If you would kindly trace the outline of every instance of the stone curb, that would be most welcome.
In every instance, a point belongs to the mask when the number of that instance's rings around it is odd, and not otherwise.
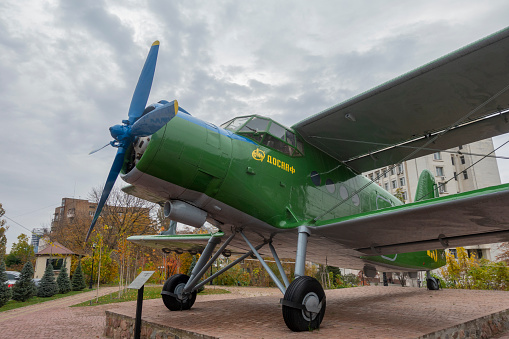
[[[509,330],[509,309],[503,311],[494,313],[448,328],[437,331],[418,337],[418,339],[447,338],[457,339],[468,338],[489,338]]]

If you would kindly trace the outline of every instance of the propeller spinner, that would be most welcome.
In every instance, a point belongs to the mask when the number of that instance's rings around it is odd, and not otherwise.
[[[114,140],[108,144],[97,150],[90,152],[90,154],[94,153],[108,145],[118,148],[118,150],[109,173],[105,184],[91,224],[84,242],[88,241],[96,222],[122,168],[126,151],[136,138],[151,135],[168,123],[177,113],[179,109],[177,101],[170,102],[164,101],[151,105],[154,109],[144,114],[145,108],[150,92],[154,76],[159,46],[159,41],[155,41],[152,45],[142,70],[132,98],[128,113],[128,120],[123,120],[121,125],[117,125],[110,127],[110,133]]]

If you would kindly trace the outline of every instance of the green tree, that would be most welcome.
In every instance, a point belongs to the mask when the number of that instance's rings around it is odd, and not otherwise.
[[[0,265],[0,307],[1,307],[6,304],[8,300],[10,300],[12,293],[11,289],[7,286],[6,281],[8,280],[7,276],[5,272],[5,262],[1,260]]]
[[[30,240],[26,234],[20,234],[17,238],[19,241],[13,244],[9,255],[8,254],[9,259],[6,263],[7,266],[14,269],[16,268],[16,264],[9,264],[12,263],[18,263],[24,265],[27,261],[31,261],[33,267],[35,260],[35,255],[34,250],[32,245],[29,244]]]
[[[67,293],[72,290],[72,287],[70,279],[68,274],[66,265],[66,261],[64,259],[64,262],[59,274],[57,278],[58,292],[58,293],[63,294]]]
[[[1,203],[0,202],[0,258],[2,258],[5,256],[6,252],[7,239],[5,234],[7,231],[9,227],[6,225],[6,221],[2,219],[1,218],[5,213],[5,211],[3,208]]]
[[[83,290],[86,286],[81,265],[81,261],[78,261],[78,263],[71,280],[72,284],[72,290],[74,291],[78,291]]]
[[[35,285],[33,281],[34,270],[31,262],[27,261],[23,267],[20,278],[13,287],[12,292],[12,299],[23,302],[31,298],[35,294],[36,290]]]
[[[37,294],[37,296],[42,297],[50,297],[58,293],[58,286],[55,280],[53,269],[53,267],[51,263],[49,263],[46,268],[45,272],[40,282]]]

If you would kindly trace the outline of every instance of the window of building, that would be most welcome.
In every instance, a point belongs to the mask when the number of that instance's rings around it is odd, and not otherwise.
[[[444,176],[444,172],[443,167],[436,167],[436,176]]]
[[[458,258],[457,254],[457,250],[455,248],[453,249],[449,249],[449,253],[454,256],[454,258],[458,259],[456,258]]]
[[[394,180],[392,182],[392,188],[395,189],[397,188],[397,182],[398,181]]]
[[[447,191],[446,184],[444,183],[439,183],[439,193],[446,193]]]
[[[468,179],[468,175],[466,170],[461,173],[463,173],[463,177],[464,179]]]
[[[463,146],[461,144],[458,148],[460,149],[458,150],[462,150],[463,148]]]
[[[400,187],[403,186],[405,186],[405,177],[400,177],[402,178],[399,178],[400,183]]]
[[[369,178],[372,182],[373,180],[373,174],[372,173],[368,175]]]
[[[454,156],[455,155],[451,155],[451,162],[453,166],[455,165]]]
[[[384,185],[385,190],[388,191],[389,189],[389,185],[390,184],[386,183]]]
[[[401,192],[401,193],[403,200],[405,200],[406,202],[407,198],[407,193],[408,192],[405,191]]]
[[[52,264],[53,268],[53,270],[60,270],[62,268],[63,264],[63,259],[47,259],[46,267],[50,264]]]
[[[482,250],[480,249],[467,249],[468,256],[469,258],[473,256],[476,258],[474,259],[479,259],[483,258]]]
[[[393,166],[390,171],[390,174],[393,175],[395,174],[395,169]]]
[[[465,157],[463,156],[460,157],[461,164],[465,164],[466,162],[465,161]]]
[[[378,181],[379,181],[380,177],[380,175],[379,171],[376,171],[375,174],[375,180]]]
[[[435,160],[442,160],[441,156],[441,152],[437,152],[433,154],[434,161]]]
[[[403,174],[404,172],[404,168],[403,164],[398,164],[398,174]]]
[[[457,172],[454,172],[454,178],[457,182],[458,179],[457,178]]]
[[[387,176],[387,171],[384,167],[384,169],[382,169],[383,173],[383,177],[386,178]]]

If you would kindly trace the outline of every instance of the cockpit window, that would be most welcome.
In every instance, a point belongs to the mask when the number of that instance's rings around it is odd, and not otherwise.
[[[239,117],[222,124],[221,127],[237,133],[249,138],[259,143],[293,157],[299,157],[303,155],[303,150],[302,143],[298,141],[295,134],[288,129],[269,119],[257,116],[249,116],[247,117]]]
[[[227,125],[226,126],[222,125],[223,128],[233,131],[235,131],[245,123],[249,120],[250,117],[241,117],[233,120]]]
[[[269,123],[269,120],[257,117],[253,117],[239,132],[265,132]]]
[[[269,132],[269,133],[278,138],[283,140],[285,139],[285,135],[286,129],[278,124],[274,122],[273,121],[270,127]]]

